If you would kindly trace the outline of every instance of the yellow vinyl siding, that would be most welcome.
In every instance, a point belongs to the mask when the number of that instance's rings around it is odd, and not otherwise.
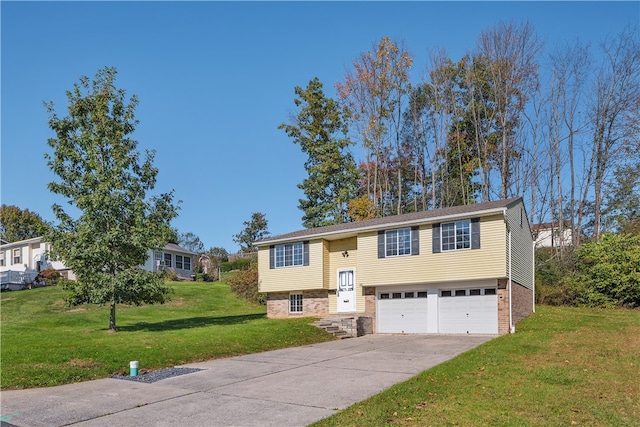
[[[506,230],[503,213],[489,216],[480,219],[480,231],[481,249],[448,251],[440,253],[432,253],[432,225],[421,226],[419,231],[420,245],[420,255],[391,257],[379,259],[377,255],[377,232],[362,233],[358,240],[358,267],[357,284],[368,286],[471,280],[506,277],[506,272],[504,260],[505,248],[504,236]]]
[[[511,256],[512,262],[512,280],[530,289],[533,289],[533,239],[524,206],[521,202],[507,209],[507,219],[511,233],[511,246],[512,252]],[[508,272],[509,255],[507,250],[506,268]],[[507,239],[508,241],[508,231],[506,231]],[[522,214],[522,226],[520,221]]]
[[[299,291],[306,290],[323,289],[323,241],[318,239],[309,242],[309,265],[279,268],[270,269],[270,250],[269,246],[260,247],[258,254],[259,292]]]

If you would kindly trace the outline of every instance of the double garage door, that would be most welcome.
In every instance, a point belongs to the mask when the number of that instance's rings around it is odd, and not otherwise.
[[[382,291],[377,293],[377,332],[382,333],[444,333],[467,334],[498,334],[498,314],[497,293],[495,288],[479,288],[440,289],[429,294],[426,289],[420,289],[405,291]],[[428,317],[430,311],[437,312],[437,316]],[[429,319],[435,324],[429,324]]]

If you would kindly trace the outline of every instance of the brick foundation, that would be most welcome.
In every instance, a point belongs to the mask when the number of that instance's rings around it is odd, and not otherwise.
[[[329,312],[328,293],[326,290],[316,290],[312,291],[303,291],[303,311],[300,313],[289,313],[289,292],[278,292],[268,293],[267,298],[267,316],[270,318],[308,317],[322,317],[327,316]]]
[[[521,285],[516,282],[512,282],[512,293],[513,303],[511,308],[511,312],[513,319],[514,326],[521,320],[529,316],[533,310],[533,291]],[[498,282],[498,333],[501,335],[510,333],[509,310],[509,297],[508,280],[501,278]]]

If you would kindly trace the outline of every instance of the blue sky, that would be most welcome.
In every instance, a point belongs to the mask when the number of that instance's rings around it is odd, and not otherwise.
[[[254,212],[265,212],[272,234],[280,234],[302,228],[298,199],[304,196],[297,186],[305,177],[301,150],[277,126],[294,115],[294,86],[304,86],[316,76],[324,83],[327,96],[335,96],[334,84],[342,80],[355,58],[385,36],[403,43],[413,55],[412,81],[423,78],[429,50],[441,46],[455,60],[474,48],[479,33],[501,20],[531,21],[549,53],[557,44],[578,39],[595,44],[640,19],[640,2],[151,2],[1,2],[1,202],[37,212],[46,220],[54,220],[50,205],[65,201],[49,193],[46,185],[55,179],[42,156],[50,150],[45,141],[51,136],[43,101],[54,101],[58,115],[66,115],[66,93],[82,75],[93,77],[98,69],[108,65],[118,68],[117,86],[140,98],[136,116],[140,123],[134,136],[140,148],[157,150],[155,164],[160,170],[155,193],[173,190],[181,203],[180,215],[172,224],[181,232],[194,232],[208,247],[221,246],[233,253],[239,249],[232,239]]]

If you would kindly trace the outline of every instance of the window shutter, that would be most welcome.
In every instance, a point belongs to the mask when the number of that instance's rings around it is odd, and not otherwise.
[[[385,258],[385,232],[384,230],[380,230],[379,232],[378,230],[378,258]]]
[[[472,218],[471,221],[471,249],[480,249],[480,223],[479,218]]]
[[[432,252],[435,253],[440,253],[441,251],[441,240],[440,223],[436,223],[438,224],[433,224],[432,229]]]
[[[411,255],[419,255],[419,228],[420,227],[416,226],[411,228]]]
[[[309,264],[309,241],[303,241],[303,266],[308,266]]]
[[[275,267],[275,246],[273,245],[272,244],[269,248],[269,257],[270,269],[274,269]]]

